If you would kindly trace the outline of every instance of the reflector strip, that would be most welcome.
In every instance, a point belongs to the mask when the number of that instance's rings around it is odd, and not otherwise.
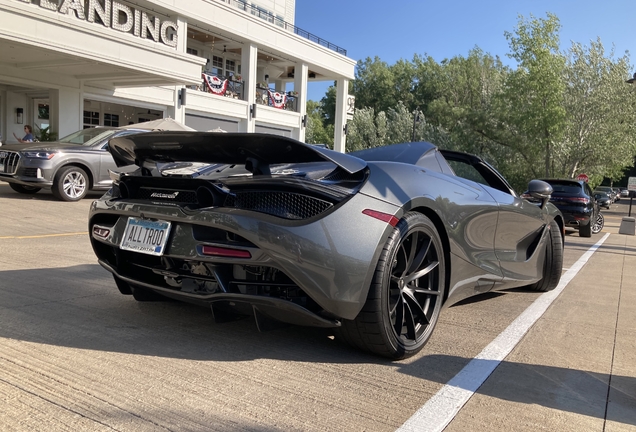
[[[400,220],[393,215],[369,209],[364,209],[362,213],[387,223],[394,227],[396,226],[399,221]]]
[[[201,250],[203,255],[214,256],[218,256],[236,258],[251,258],[251,252],[244,250],[233,249],[210,246],[203,245]]]

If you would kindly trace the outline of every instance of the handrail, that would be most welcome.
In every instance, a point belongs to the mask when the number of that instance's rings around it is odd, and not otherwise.
[[[289,30],[298,35],[309,40],[343,55],[347,56],[347,50],[329,42],[317,36],[279,18],[268,12],[257,7],[242,0],[219,0],[225,3],[227,3],[261,18],[282,28]]]

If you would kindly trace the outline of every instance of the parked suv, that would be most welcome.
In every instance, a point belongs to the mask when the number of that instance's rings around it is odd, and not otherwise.
[[[552,186],[553,190],[550,200],[561,212],[563,215],[566,227],[574,228],[578,230],[581,237],[588,237],[601,231],[604,225],[604,218],[600,211],[599,206],[589,185],[583,181],[568,179],[543,179]]]
[[[5,145],[0,148],[0,180],[7,182],[14,191],[24,194],[33,194],[42,189],[50,189],[56,198],[66,201],[76,201],[82,199],[89,190],[108,190],[111,185],[109,169],[117,168],[108,149],[108,142],[111,138],[148,131],[144,129],[131,129],[98,127],[81,130],[65,137],[56,142],[42,142],[23,144]]]

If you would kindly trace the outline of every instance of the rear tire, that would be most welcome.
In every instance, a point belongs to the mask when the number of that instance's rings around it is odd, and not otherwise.
[[[23,185],[15,183],[9,183],[10,188],[12,189],[16,192],[23,194],[34,194],[40,191],[42,189],[41,188]]]
[[[592,219],[591,217],[587,224],[579,226],[579,233],[580,237],[591,237],[592,233]]]
[[[543,268],[543,278],[539,281],[529,286],[532,290],[544,292],[553,290],[558,284],[561,278],[563,262],[563,242],[560,229],[558,225],[554,220],[550,222],[544,263]]]
[[[435,226],[429,218],[417,212],[408,212],[395,227],[381,253],[369,291],[367,300],[361,311],[353,321],[343,320],[341,332],[347,335],[343,339],[356,346],[376,354],[394,359],[402,359],[418,353],[428,341],[437,322],[443,301],[446,274],[443,244]]]

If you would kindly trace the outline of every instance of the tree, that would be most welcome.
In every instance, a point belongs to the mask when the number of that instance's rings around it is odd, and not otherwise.
[[[514,34],[505,32],[511,51],[509,56],[518,62],[518,68],[508,75],[500,101],[499,112],[507,127],[512,132],[508,139],[515,139],[510,144],[523,155],[535,175],[542,171],[538,167],[541,158],[543,162],[545,176],[550,176],[552,151],[556,143],[560,142],[563,135],[566,113],[563,103],[565,88],[563,77],[565,58],[559,52],[559,36],[560,22],[554,14],[548,14],[548,19],[536,18],[532,14],[528,20],[521,15]]]
[[[308,100],[307,103],[307,127],[305,135],[305,142],[312,144],[324,144],[331,148],[333,147],[334,132],[333,125],[324,125],[323,120],[324,116],[321,104],[319,102]]]
[[[606,57],[602,42],[598,39],[587,47],[574,42],[568,53],[564,77],[566,84],[564,104],[567,115],[563,141],[554,147],[555,173],[561,176],[573,178],[578,173],[584,172],[591,176],[601,178],[620,179],[624,169],[632,164],[636,148],[636,140],[634,136],[634,127],[636,120],[634,105],[635,98],[631,88],[624,81],[629,76],[630,64],[627,54],[613,61],[613,53]]]

